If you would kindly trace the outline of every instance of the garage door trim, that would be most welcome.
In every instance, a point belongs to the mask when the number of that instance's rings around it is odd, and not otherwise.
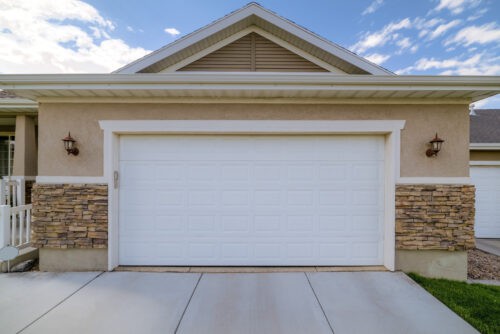
[[[108,270],[112,270],[119,265],[118,248],[118,231],[119,217],[118,184],[114,179],[115,171],[119,171],[119,136],[123,134],[262,134],[332,134],[379,134],[385,136],[385,162],[384,227],[384,266],[389,270],[395,270],[395,187],[396,181],[399,177],[400,155],[400,133],[405,124],[405,120],[345,121],[272,121],[266,120],[258,121],[254,120],[242,121],[216,120],[198,121],[186,121],[144,120],[138,121],[128,120],[110,121],[106,120],[98,122],[104,131],[104,177],[108,183],[109,208],[108,213]]]

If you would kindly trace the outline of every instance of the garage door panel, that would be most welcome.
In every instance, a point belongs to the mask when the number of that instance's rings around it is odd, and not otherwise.
[[[500,166],[473,166],[470,170],[472,180],[476,188],[476,205],[475,228],[475,236],[482,238],[500,238]]]
[[[294,258],[294,265],[311,265],[311,260],[318,265],[353,265],[353,261],[360,261],[368,265],[376,265],[380,262],[377,256],[377,242],[346,242],[342,241],[336,242],[329,241],[313,245],[309,243],[287,243],[270,240],[254,243],[236,242],[226,243],[202,242],[196,243],[178,242],[160,242],[153,245],[142,243],[131,243],[123,253],[128,257],[130,265],[141,265],[148,263],[155,265],[162,265],[166,260],[173,265],[184,265],[189,262],[193,265],[206,265],[207,260],[217,261],[218,265],[240,265],[250,263],[257,265],[281,265],[291,257]],[[151,256],[154,252],[155,256]]]
[[[384,159],[383,138],[376,136],[136,136],[122,136],[120,148],[120,171],[122,180],[120,190],[120,263],[132,265],[365,265],[382,263],[383,171]]]

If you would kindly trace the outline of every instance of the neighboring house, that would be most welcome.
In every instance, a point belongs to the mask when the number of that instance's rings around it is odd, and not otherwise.
[[[475,236],[479,238],[500,238],[500,109],[485,109],[483,110],[474,110],[470,116],[470,173],[472,181],[476,187],[476,207]]]
[[[39,151],[37,183],[34,188],[32,241],[40,250],[40,270],[97,270],[129,265],[222,266],[384,266],[390,270],[416,271],[426,275],[466,279],[467,249],[474,247],[474,188],[469,181],[469,103],[500,93],[500,77],[398,76],[253,3],[110,74],[0,75],[0,88],[39,102]],[[70,130],[80,154],[65,154],[62,140]],[[425,156],[436,133],[446,141],[437,155]]]
[[[0,90],[0,178],[6,180],[8,179],[25,180],[27,184],[27,196],[29,201],[31,185],[37,174],[37,110],[38,106],[36,102],[19,97],[11,93]]]

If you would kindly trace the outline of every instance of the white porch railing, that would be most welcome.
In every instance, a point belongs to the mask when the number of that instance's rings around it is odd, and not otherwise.
[[[14,207],[25,204],[25,198],[26,184],[24,178],[14,179],[11,177],[5,177],[4,179],[0,179],[0,205],[9,205]]]
[[[32,204],[23,205],[12,207],[8,205],[0,205],[0,248],[10,245],[19,248],[27,247],[30,245],[31,217]]]

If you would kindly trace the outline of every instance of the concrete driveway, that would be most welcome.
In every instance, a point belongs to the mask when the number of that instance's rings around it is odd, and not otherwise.
[[[32,272],[20,274],[0,274],[0,333],[241,333],[477,333],[473,328],[402,273],[376,272],[322,272],[214,274],[184,273],[149,273],[127,272],[83,273],[47,273]]]

